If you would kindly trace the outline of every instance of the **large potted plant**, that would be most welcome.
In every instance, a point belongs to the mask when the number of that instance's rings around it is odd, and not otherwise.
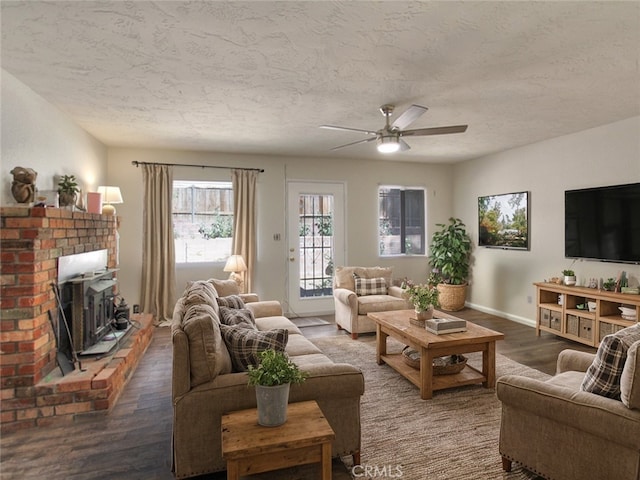
[[[462,309],[466,298],[467,282],[470,266],[471,242],[464,223],[460,219],[451,217],[448,224],[437,224],[441,229],[433,234],[431,245],[429,261],[433,272],[438,278],[437,288],[439,292],[439,302],[442,309],[449,311],[457,311]]]
[[[287,419],[287,407],[291,383],[301,383],[307,378],[307,373],[300,370],[289,358],[285,353],[270,349],[260,352],[261,361],[258,366],[249,365],[248,369],[249,385],[255,386],[259,424],[265,426],[276,426],[284,424]]]

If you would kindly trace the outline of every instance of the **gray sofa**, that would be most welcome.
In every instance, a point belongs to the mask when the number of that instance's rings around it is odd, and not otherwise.
[[[172,327],[173,359],[172,388],[173,414],[172,460],[175,477],[182,478],[225,470],[226,465],[221,452],[221,416],[227,412],[256,407],[255,388],[247,386],[247,372],[231,372],[222,357],[228,356],[220,333],[219,320],[220,310],[216,301],[217,294],[210,281],[197,281],[187,288],[175,306]],[[252,311],[258,331],[285,329],[289,332],[286,351],[294,362],[310,375],[305,382],[291,387],[290,402],[316,400],[336,435],[332,448],[333,457],[352,455],[356,465],[360,460],[360,398],[364,391],[364,379],[360,370],[352,365],[335,363],[310,342],[292,322],[283,316],[280,304],[274,301],[246,303],[245,308]]]

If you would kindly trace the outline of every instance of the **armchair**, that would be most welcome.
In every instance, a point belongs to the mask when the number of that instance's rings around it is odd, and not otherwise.
[[[392,284],[392,268],[372,267],[352,267],[342,266],[336,268],[333,292],[335,307],[335,318],[338,328],[347,330],[353,339],[357,339],[359,333],[376,332],[375,323],[367,317],[367,313],[396,310],[403,310],[413,308],[410,302],[403,297],[403,289]],[[384,279],[384,287],[380,287],[383,283],[378,280],[376,289],[367,289],[357,292],[354,273],[366,282],[371,280],[374,284],[376,279]]]
[[[565,350],[560,353],[557,363],[557,374],[545,382],[514,375],[507,375],[498,379],[496,389],[497,397],[502,401],[502,414],[499,445],[504,471],[510,471],[512,461],[516,461],[528,469],[545,478],[606,480],[616,478],[632,480],[640,480],[640,341],[636,341],[629,349],[621,378],[622,400],[610,398],[581,390],[583,380],[596,355],[572,350]]]

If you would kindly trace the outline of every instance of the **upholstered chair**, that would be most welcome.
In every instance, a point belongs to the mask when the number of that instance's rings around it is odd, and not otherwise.
[[[353,339],[357,339],[359,333],[376,332],[375,323],[367,317],[367,313],[397,310],[403,310],[413,308],[410,302],[403,297],[403,289],[399,286],[393,285],[392,280],[393,268],[341,266],[336,268],[333,292],[335,307],[335,318],[338,328],[347,330],[351,335]]]
[[[557,360],[557,374],[545,382],[520,376],[509,375],[498,378],[496,392],[502,404],[502,413],[499,446],[504,471],[510,471],[513,460],[529,470],[548,479],[579,479],[602,480],[617,479],[640,480],[640,340],[634,340],[640,332],[640,324],[604,338],[596,354],[567,350],[562,351]],[[614,336],[626,331],[632,333],[624,339]]]

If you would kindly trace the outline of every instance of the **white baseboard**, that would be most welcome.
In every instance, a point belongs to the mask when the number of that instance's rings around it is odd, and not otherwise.
[[[480,305],[474,304],[469,302],[465,302],[465,306],[486,313],[498,316],[525,325],[535,328],[536,324],[536,321],[531,319],[515,315],[510,314],[497,310]]]

